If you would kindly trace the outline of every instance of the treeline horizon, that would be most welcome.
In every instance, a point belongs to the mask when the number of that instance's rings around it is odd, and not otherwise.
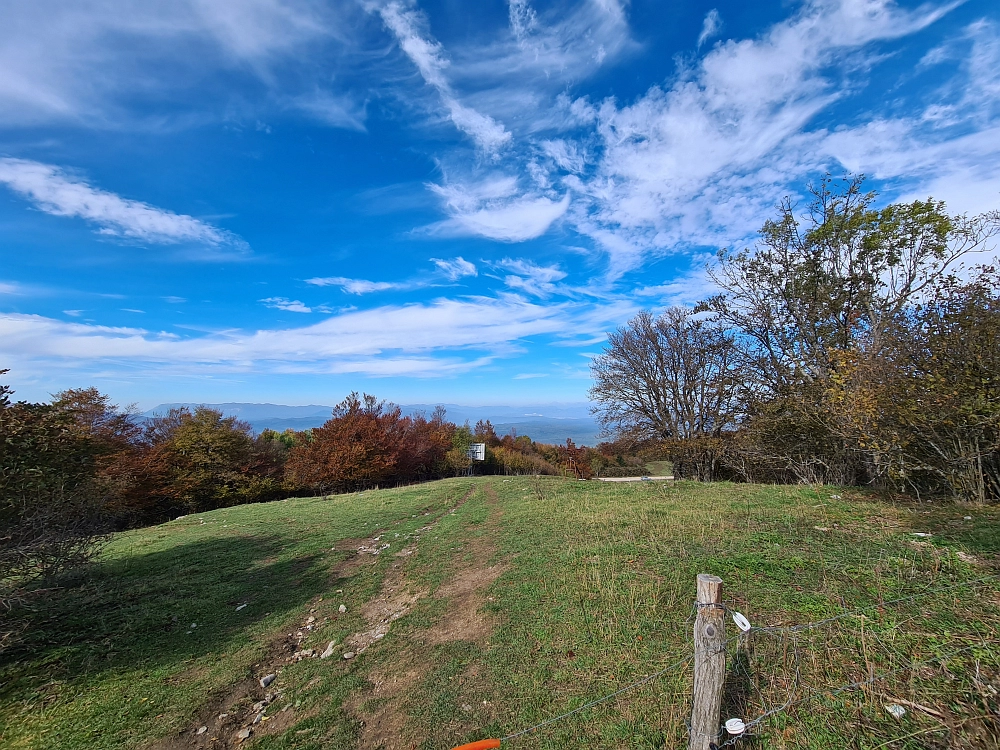
[[[515,432],[499,436],[489,419],[460,425],[448,420],[446,410],[440,406],[430,414],[402,415],[400,406],[354,391],[333,408],[330,418],[320,427],[279,432],[268,428],[256,433],[250,423],[207,406],[174,408],[150,417],[119,407],[95,388],[71,389],[55,394],[49,403],[10,402],[11,388],[0,385],[0,436],[4,441],[2,487],[5,497],[21,496],[41,503],[46,495],[91,495],[116,528],[154,523],[185,514],[238,504],[267,501],[305,493],[321,495],[412,483],[468,473],[474,466],[467,453],[472,442],[486,444],[486,461],[475,461],[476,474],[548,474],[589,478],[606,466],[626,466],[624,458],[614,453],[575,445],[570,438],[562,446],[542,443]]]
[[[330,417],[320,428],[255,432],[249,423],[209,407],[177,408],[150,418],[119,407],[95,388],[71,389],[55,394],[49,403],[12,402],[12,388],[0,384],[0,587],[0,605],[26,582],[84,562],[112,531],[158,523],[191,513],[305,495],[324,495],[414,483],[469,473],[474,464],[467,454],[471,443],[486,443],[485,461],[475,461],[475,474],[539,474],[589,478],[599,471],[642,474],[641,461],[617,453],[615,444],[604,445],[602,450],[576,446],[570,438],[562,446],[536,442],[526,435],[498,435],[489,420],[460,425],[447,420],[443,406],[429,414],[402,415],[400,407],[367,394],[351,393],[333,409]]]

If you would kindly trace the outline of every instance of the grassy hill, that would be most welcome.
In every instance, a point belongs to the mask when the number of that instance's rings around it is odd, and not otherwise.
[[[30,616],[19,620],[16,644],[0,654],[0,739],[4,748],[445,748],[472,739],[510,735],[668,667],[668,672],[614,699],[504,743],[509,748],[683,748],[691,678],[690,654],[695,575],[705,571],[723,577],[727,604],[770,631],[754,631],[748,652],[733,643],[725,715],[750,719],[779,708],[735,748],[996,748],[1000,678],[1000,581],[1000,553],[1000,509],[887,503],[848,489],[656,483],[610,484],[545,477],[451,479],[415,487],[229,508],[118,535],[95,566],[59,582],[64,589],[34,603]],[[845,614],[850,615],[811,629],[785,628]],[[906,712],[896,719],[884,706],[894,704]]]

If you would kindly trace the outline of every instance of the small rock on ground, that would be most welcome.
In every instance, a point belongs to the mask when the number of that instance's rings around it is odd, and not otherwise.
[[[206,733],[207,731],[207,726],[201,726],[196,732],[197,735],[201,735]]]
[[[334,651],[335,641],[330,641],[328,646],[320,656],[321,659],[326,659],[333,655]]]
[[[351,651],[348,651],[343,654],[343,659],[347,660],[351,659],[355,656],[355,652]]]
[[[246,727],[248,728],[241,729],[237,734],[237,738],[239,741],[243,741],[247,739],[251,736],[252,732],[252,728]]]
[[[347,607],[343,604],[341,604],[338,609],[338,611],[342,614],[347,612]]]
[[[260,684],[262,688],[268,687],[276,678],[276,674],[272,673],[267,675],[260,679]]]

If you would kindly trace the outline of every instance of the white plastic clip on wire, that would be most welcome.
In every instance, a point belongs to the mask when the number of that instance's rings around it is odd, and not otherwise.
[[[751,625],[747,618],[742,614],[738,612],[732,612],[732,618],[734,622],[741,631],[747,632],[751,629]]]
[[[731,735],[735,736],[740,735],[746,730],[746,726],[743,720],[739,718],[731,718],[725,722],[726,731]]]

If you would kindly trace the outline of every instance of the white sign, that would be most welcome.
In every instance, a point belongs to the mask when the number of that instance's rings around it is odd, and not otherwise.
[[[485,461],[485,443],[474,443],[469,446],[467,455],[471,460],[478,461]]]

